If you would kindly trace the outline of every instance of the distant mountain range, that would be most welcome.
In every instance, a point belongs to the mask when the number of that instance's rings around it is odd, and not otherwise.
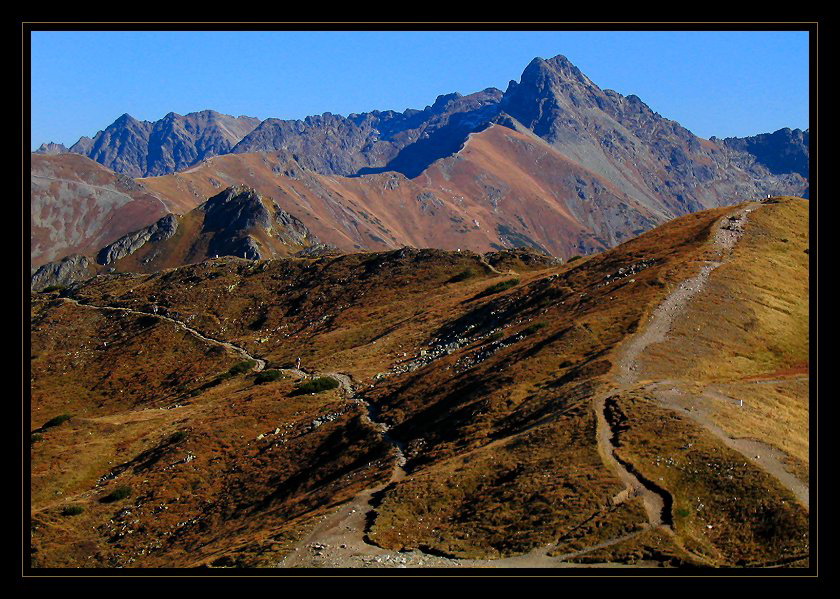
[[[724,139],[723,143],[733,149],[746,152],[756,157],[757,162],[763,165],[772,173],[780,175],[791,173],[796,173],[809,180],[809,130],[783,128],[773,133],[765,133],[754,136],[741,138],[733,137]]]
[[[157,122],[139,121],[126,114],[91,138],[84,137],[66,151],[60,144],[45,144],[35,153],[65,165],[78,153],[128,178],[170,212],[184,214],[228,186],[247,184],[302,222],[322,240],[343,250],[382,249],[406,245],[485,251],[510,247],[529,247],[561,257],[601,251],[679,215],[773,194],[808,196],[808,131],[786,129],[753,137],[705,140],[651,110],[641,99],[600,88],[563,56],[546,60],[536,57],[505,91],[491,88],[470,95],[446,94],[422,110],[380,111],[342,116],[327,113],[302,120],[259,119],[223,115],[209,110],[183,116],[171,113]],[[107,207],[83,214],[55,209],[63,200],[32,178],[40,200],[32,206],[33,232],[51,218],[53,231],[89,231],[90,213],[113,224],[109,243],[162,217],[159,213],[127,218],[111,215]],[[33,233],[33,266],[88,246],[56,235],[38,237],[38,254]],[[94,169],[77,163],[73,180]],[[33,157],[33,178],[44,164]]]

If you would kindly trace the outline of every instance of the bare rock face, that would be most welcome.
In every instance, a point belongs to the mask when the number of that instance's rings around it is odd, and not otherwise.
[[[273,201],[263,198],[252,188],[245,186],[235,186],[227,189],[208,200],[198,208],[205,213],[202,233],[211,235],[207,251],[211,255],[228,255],[254,259],[271,258],[272,252],[261,246],[255,235],[262,230],[266,236],[289,246],[308,246],[319,242],[301,221],[278,207]]]
[[[50,287],[67,287],[90,278],[95,274],[94,266],[86,256],[74,254],[57,261],[42,265],[33,275],[31,279],[31,290],[40,291]]]
[[[662,117],[635,95],[624,96],[612,90],[602,90],[562,55],[548,60],[536,58],[526,68],[519,82],[511,82],[500,103],[504,116],[496,121],[514,129],[518,123],[542,138],[566,156],[604,177],[623,193],[668,218],[703,209],[774,193],[800,195],[807,187],[807,180],[799,174],[780,174],[756,164],[756,157],[747,151],[749,144],[721,143],[699,138],[676,122]]]
[[[135,252],[148,242],[160,242],[173,236],[178,229],[178,218],[170,213],[149,226],[124,236],[115,242],[101,249],[97,255],[96,262],[102,265],[107,265]]]
[[[238,231],[260,227],[267,229],[271,224],[271,214],[254,189],[243,186],[233,186],[207,200],[200,208],[205,214],[203,231],[208,232]]]
[[[494,88],[489,88],[467,96],[456,93],[439,96],[433,104],[422,110],[409,109],[402,113],[391,111],[374,111],[345,117],[328,113],[299,120],[267,119],[233,148],[234,153],[285,151],[303,167],[324,174],[354,175],[385,170],[396,170],[410,177],[420,172],[433,161],[457,151],[468,133],[485,124],[496,112],[502,92]]]
[[[45,154],[52,155],[56,154],[65,153],[69,151],[63,144],[51,142],[42,143],[39,147],[34,153],[41,154]]]
[[[265,257],[258,243],[250,234],[255,229],[269,230],[272,223],[272,215],[254,189],[237,186],[227,189],[210,199],[198,208],[205,213],[202,233],[211,235],[208,250],[210,255],[227,255],[253,259],[260,259]]]
[[[151,176],[174,172],[213,156],[227,153],[246,135],[260,123],[259,119],[245,116],[235,117],[208,110],[182,116],[171,112],[157,122],[140,121],[127,114],[123,115],[103,131],[98,132],[93,138],[82,137],[69,151],[85,155],[117,172],[134,177]]]
[[[807,180],[809,176],[809,130],[784,128],[771,133],[767,133],[741,138],[733,137],[722,140],[723,145],[738,152],[749,154],[755,158],[755,163],[764,167],[775,175],[787,175],[796,174]],[[806,189],[802,197],[808,197]],[[715,137],[711,140],[720,143]]]

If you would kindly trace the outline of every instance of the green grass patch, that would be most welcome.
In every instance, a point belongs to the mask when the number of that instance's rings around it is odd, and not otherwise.
[[[299,384],[294,391],[294,395],[298,395],[314,393],[318,393],[339,387],[339,382],[335,379],[331,377],[318,377],[304,383]]]
[[[501,292],[509,289],[519,284],[521,279],[515,278],[513,279],[505,280],[490,286],[480,293],[477,297],[483,297]]]
[[[132,491],[130,486],[124,485],[115,489],[110,493],[100,499],[100,503],[112,503],[126,498],[130,496]]]
[[[274,369],[265,370],[257,374],[254,381],[255,384],[262,384],[275,381],[286,378],[282,371]]]
[[[71,418],[73,418],[71,414],[66,413],[55,417],[51,419],[42,425],[41,430],[44,430],[55,427],[60,425]]]

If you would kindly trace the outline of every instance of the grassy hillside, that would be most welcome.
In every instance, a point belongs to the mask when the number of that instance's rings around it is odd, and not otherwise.
[[[745,430],[787,455],[786,465],[800,474],[807,466],[807,414],[801,365],[807,362],[807,264],[796,253],[807,240],[807,214],[798,199],[753,207],[741,241],[674,322],[671,337],[644,352],[635,384],[616,386],[621,353],[678,284],[695,275],[712,255],[716,230],[739,206],[685,216],[601,254],[562,264],[527,253],[479,254],[405,248],[388,252],[259,261],[223,258],[157,273],[97,277],[72,293],[82,307],[48,294],[33,294],[33,428],[66,411],[74,417],[46,431],[32,447],[34,481],[33,486],[33,563],[39,565],[214,566],[274,566],[290,555],[306,553],[343,504],[363,510],[365,519],[347,543],[373,554],[412,550],[455,559],[539,558],[564,562],[724,565],[800,564],[807,551],[808,512],[762,462],[748,460],[726,443]],[[665,495],[665,526],[651,527],[642,495],[627,495],[621,476],[604,458],[594,398],[604,396],[617,457]],[[756,407],[741,419],[703,411],[719,433],[658,396],[674,386],[687,398],[714,391]],[[237,365],[243,358],[212,340],[231,342],[279,373],[274,381]],[[299,392],[304,378],[319,375],[340,381],[339,387],[317,393]],[[92,306],[111,306],[156,313],[141,330],[138,317]],[[770,376],[787,381],[767,395],[748,392]],[[56,458],[71,453],[88,469],[72,473]],[[109,345],[106,357],[87,357],[92,338]],[[769,283],[771,269],[783,269],[789,283]],[[121,486],[131,488],[128,497],[101,502]],[[770,436],[783,428],[799,431],[776,443]],[[203,336],[191,334],[159,316],[185,323]],[[755,319],[744,335],[729,329]],[[63,515],[78,504],[82,514]],[[769,412],[776,423],[759,422]]]

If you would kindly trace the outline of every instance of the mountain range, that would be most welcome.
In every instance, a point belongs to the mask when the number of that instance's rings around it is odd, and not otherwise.
[[[148,226],[161,216],[160,209],[123,217],[77,184],[97,170],[71,157],[79,153],[132,181],[167,212],[184,214],[228,186],[247,184],[308,226],[318,238],[343,250],[384,249],[405,245],[481,251],[526,246],[563,258],[600,251],[682,214],[770,194],[808,195],[808,132],[784,130],[751,138],[703,139],[651,110],[641,99],[600,88],[561,55],[548,60],[536,58],[504,92],[491,88],[470,95],[446,94],[422,110],[380,111],[342,116],[327,113],[296,121],[225,116],[209,110],[182,116],[171,113],[154,124],[125,115],[91,138],[82,138],[65,153],[55,144],[45,144],[33,157],[33,230],[45,231],[33,236],[32,267],[114,241],[122,234]],[[78,189],[72,197],[44,190],[42,170],[58,163]],[[98,208],[82,213],[57,208],[80,200],[80,193]],[[104,232],[96,219],[110,223]]]
[[[533,60],[507,89],[444,95],[422,110],[314,116],[298,121],[227,116],[208,111],[144,122],[126,116],[71,147],[45,143],[31,158],[31,257],[29,397],[29,568],[576,568],[811,568],[817,546],[810,537],[810,276],[809,191],[809,131],[785,130],[743,138],[703,139],[651,110],[640,98],[602,89],[562,56]]]

